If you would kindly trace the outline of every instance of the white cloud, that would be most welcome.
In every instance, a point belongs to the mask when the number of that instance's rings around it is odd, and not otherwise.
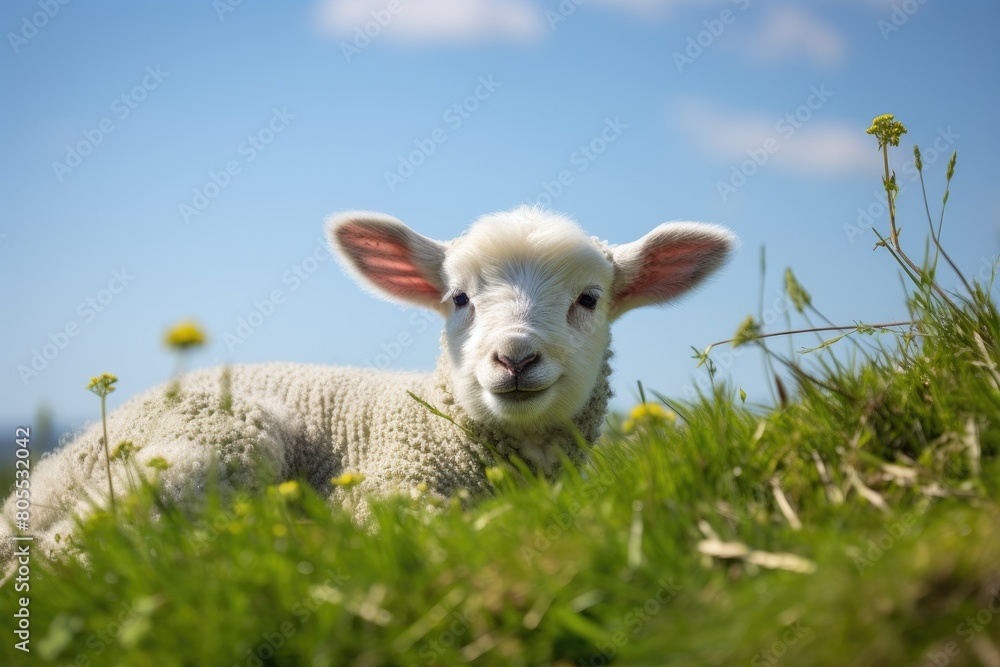
[[[731,7],[735,4],[740,10],[745,5],[749,6],[751,0],[589,0],[594,4],[600,4],[632,11],[638,10],[647,11],[662,11],[685,5],[698,6],[706,9],[727,6]],[[852,0],[854,4],[881,9],[897,4],[901,0]],[[820,4],[837,7],[852,3],[844,0],[825,0],[814,4]],[[755,0],[753,5],[766,4],[769,0]]]
[[[899,4],[901,0],[857,0],[858,4],[865,5],[878,10],[882,10],[890,8],[894,5]]]
[[[588,4],[601,5],[643,15],[660,15],[668,13],[675,9],[683,7],[700,8],[705,11],[714,10],[720,10],[727,7],[739,11],[750,9],[751,3],[755,7],[761,6],[770,7],[776,4],[771,0],[585,0]],[[851,4],[878,9],[886,9],[901,0],[814,0],[813,4],[838,8]]]
[[[528,41],[540,38],[547,30],[542,12],[537,5],[529,0],[396,0],[322,0],[319,6],[319,21],[322,28],[337,37],[354,39],[359,29],[373,38],[382,36],[404,42],[467,43],[495,40],[516,41]],[[390,5],[398,9],[395,13],[389,10]]]
[[[661,16],[669,13],[676,9],[689,6],[710,8],[720,5],[724,0],[588,0],[590,4],[603,6],[628,12],[643,18]],[[729,5],[733,0],[725,0]],[[748,0],[740,0],[744,2]]]
[[[563,0],[558,4],[551,0],[317,0],[317,21],[321,29],[341,39],[352,38],[367,30],[369,38],[382,37],[408,43],[446,43],[463,45],[492,41],[526,42],[544,39],[551,31],[546,19],[546,11],[558,13],[563,3],[569,3],[576,10],[590,6],[599,6],[606,10],[623,12],[641,21],[671,20],[682,11],[688,17],[703,11],[706,18],[715,17],[721,9],[764,16],[757,30],[742,39],[742,49],[763,61],[770,62],[803,55],[823,64],[835,64],[844,57],[845,41],[835,28],[798,6],[791,5],[784,0]],[[900,0],[816,0],[816,7],[840,8],[847,4],[878,10],[888,7]],[[396,13],[389,11],[390,4],[399,7]]]
[[[835,27],[799,7],[790,5],[778,5],[769,8],[758,28],[743,40],[742,48],[752,57],[764,62],[773,62],[806,57],[819,64],[827,66],[836,65],[842,61],[847,51],[845,40]]]
[[[715,18],[722,10],[728,10],[740,18],[731,39],[736,50],[761,64],[771,64],[804,58],[823,66],[832,66],[842,63],[849,51],[848,39],[838,27],[823,18],[821,14],[848,11],[854,20],[859,12],[875,15],[883,13],[901,0],[816,0],[812,3],[795,4],[786,0],[588,0],[589,4],[598,5],[632,14],[642,20],[655,20],[673,16],[684,10],[685,17],[696,17],[699,12],[707,19]]]
[[[707,19],[715,19],[723,11],[728,11],[739,19],[733,31],[737,33],[726,37],[738,51],[761,63],[772,63],[804,58],[825,66],[836,65],[844,59],[847,51],[846,41],[837,28],[801,6],[789,4],[785,1],[758,0],[751,5],[751,0],[588,0],[589,4],[598,5],[632,14],[641,20],[658,20],[686,9],[685,16],[696,17],[699,12]],[[882,7],[887,3],[899,0],[853,0],[858,4],[873,7]],[[836,8],[842,7],[844,0],[837,0]]]
[[[673,108],[673,122],[692,142],[696,150],[711,158],[734,164],[749,159],[748,151],[759,151],[768,145],[778,147],[768,153],[767,162],[781,168],[818,175],[833,176],[877,170],[879,163],[873,142],[867,140],[863,127],[844,122],[822,119],[822,108],[810,109],[806,104],[769,117],[758,114],[747,114],[721,108],[698,98],[686,98],[677,101]]]

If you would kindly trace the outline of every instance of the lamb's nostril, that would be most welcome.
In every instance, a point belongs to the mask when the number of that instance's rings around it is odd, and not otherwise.
[[[533,353],[515,362],[515,367],[518,373],[520,373],[530,366],[538,362],[540,356],[536,353]]]
[[[500,365],[511,375],[517,376],[530,366],[538,362],[539,356],[536,352],[516,360],[514,360],[505,355],[495,355],[494,360]]]

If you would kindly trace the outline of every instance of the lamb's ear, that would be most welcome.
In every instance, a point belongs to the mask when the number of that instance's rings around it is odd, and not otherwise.
[[[637,241],[613,247],[615,275],[610,316],[615,319],[633,308],[668,302],[689,291],[724,263],[736,243],[736,237],[722,227],[698,223],[667,223],[658,227]]]
[[[354,211],[335,215],[327,219],[326,228],[329,243],[349,271],[362,285],[370,288],[379,296],[441,311],[445,288],[441,273],[447,245],[418,234],[397,219],[380,213]]]

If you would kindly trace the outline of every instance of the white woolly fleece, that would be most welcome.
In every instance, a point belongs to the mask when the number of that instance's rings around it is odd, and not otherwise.
[[[434,374],[382,372],[377,370],[288,364],[245,365],[231,367],[232,406],[229,412],[222,409],[222,368],[198,371],[183,377],[178,398],[169,399],[166,384],[132,399],[109,415],[108,432],[112,448],[125,439],[137,446],[132,463],[151,476],[147,463],[160,456],[171,466],[158,474],[164,500],[179,503],[203,490],[213,476],[221,489],[253,489],[288,479],[303,478],[322,493],[344,500],[329,480],[346,471],[359,471],[367,477],[354,494],[385,494],[426,484],[428,492],[444,497],[464,488],[474,494],[484,492],[488,486],[481,462],[491,458],[480,442],[489,442],[505,457],[516,452],[531,465],[554,471],[555,447],[576,461],[583,457],[569,428],[538,432],[535,445],[513,440],[494,427],[474,424],[455,403],[449,385],[445,358]],[[74,515],[85,515],[108,500],[101,425],[97,423],[63,448],[44,457],[33,470],[31,526],[36,548],[51,555],[58,554],[75,527]],[[604,364],[603,379],[573,425],[589,442],[597,439],[611,393],[607,381],[611,366]],[[13,496],[5,503],[0,531],[0,562],[10,562],[15,544],[11,537],[15,509]],[[124,461],[112,462],[113,483],[118,499],[130,488]],[[408,395],[409,390],[477,434],[474,440],[444,418],[435,415]]]
[[[385,494],[426,484],[427,492],[444,497],[463,489],[476,494],[488,489],[482,461],[490,461],[490,448],[506,459],[516,455],[542,474],[553,474],[563,453],[571,460],[583,459],[577,436],[592,444],[598,438],[609,400],[611,322],[633,308],[670,301],[696,286],[725,260],[737,241],[722,228],[694,223],[663,224],[634,242],[614,246],[589,236],[570,219],[538,208],[522,207],[478,219],[468,232],[449,242],[423,237],[393,217],[371,212],[342,213],[327,221],[328,240],[350,274],[379,296],[432,309],[444,318],[441,352],[435,372],[424,374],[286,364],[237,366],[230,369],[231,404],[223,405],[222,368],[199,371],[182,377],[179,394],[169,398],[167,384],[133,399],[109,415],[108,434],[112,451],[124,440],[137,447],[131,464],[152,475],[148,464],[159,457],[169,466],[158,474],[163,500],[177,503],[199,495],[214,478],[223,489],[249,489],[289,479],[304,479],[337,502],[347,502],[361,521],[365,519],[365,493]],[[32,472],[32,529],[38,549],[56,554],[74,527],[73,517],[108,504],[101,424],[95,424],[72,442],[42,459]],[[15,497],[5,502],[0,528],[0,564],[12,560]],[[348,470],[365,474],[365,482],[348,494],[329,480]],[[124,461],[111,462],[115,495],[124,495],[130,485]],[[436,415],[408,395],[410,391],[451,417],[455,423]]]

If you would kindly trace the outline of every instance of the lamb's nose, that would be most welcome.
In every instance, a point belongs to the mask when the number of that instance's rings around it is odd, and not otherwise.
[[[517,360],[514,360],[505,355],[495,355],[494,360],[506,370],[511,375],[517,377],[528,367],[538,362],[540,356],[536,353],[532,353]]]

